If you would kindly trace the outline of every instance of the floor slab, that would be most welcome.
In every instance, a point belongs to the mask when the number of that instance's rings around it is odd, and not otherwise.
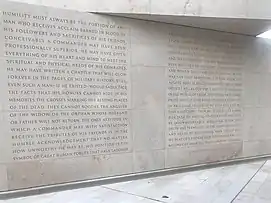
[[[229,166],[211,169],[166,176],[148,179],[115,184],[104,186],[108,188],[144,197],[149,197],[153,199],[170,203],[185,203],[189,202],[198,203],[206,202],[219,203],[229,203],[236,195],[253,176],[264,162],[258,162],[256,163],[245,164],[239,165]],[[170,198],[163,199],[163,196],[166,196]]]
[[[233,202],[234,203],[270,203],[271,201],[271,160],[268,160],[258,172],[244,188],[236,198]]]
[[[0,203],[88,203],[153,203],[157,202],[168,203],[229,203],[262,203],[271,202],[271,193],[269,192],[271,187],[271,162],[260,161],[258,162],[228,166],[190,172],[139,180],[106,185],[102,186],[78,189],[28,197],[5,200],[0,201]]]

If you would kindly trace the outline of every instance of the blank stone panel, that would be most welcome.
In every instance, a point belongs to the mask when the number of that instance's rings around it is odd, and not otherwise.
[[[260,84],[260,90],[261,88],[260,95],[260,106],[267,108],[270,108],[271,106],[271,96],[270,92],[271,82],[271,73],[265,73],[265,75],[264,73],[261,81]]]
[[[243,153],[243,157],[254,157],[266,155],[270,155],[271,151],[270,153],[271,144],[271,140],[270,138],[268,139],[262,140],[248,141],[244,141]]]
[[[247,158],[271,153],[271,96],[270,92],[271,88],[271,46],[270,42],[249,37],[165,24],[42,7],[1,1],[0,32],[0,157],[0,191],[11,190],[77,181],[111,177],[150,171],[230,160],[243,157]]]
[[[132,109],[144,109],[162,112],[164,112],[164,108],[166,100],[165,96],[166,92],[167,81],[165,80],[166,76],[166,67],[152,67],[136,66],[132,66],[132,90],[133,94],[132,99]]]
[[[131,173],[133,170],[133,153],[120,153],[118,154],[98,155],[94,155],[87,157],[82,157],[78,158],[47,160],[42,162],[41,165],[42,181],[43,185],[48,184],[53,184],[70,181],[75,181],[88,179],[99,178],[110,176],[114,176],[119,175]],[[65,167],[65,173],[60,176],[59,172],[63,170]]]
[[[169,33],[169,30],[174,26],[169,26],[165,24],[162,24],[154,22],[143,21],[137,20],[132,20],[134,21],[129,21],[129,25],[131,26],[131,45],[136,44],[155,45],[162,45],[166,46],[168,42],[168,38],[166,37]]]
[[[8,188],[7,172],[6,166],[2,164],[0,164],[0,192],[3,191],[7,190]]]
[[[243,103],[244,107],[260,107],[261,95],[262,94],[259,90],[261,86],[261,82],[263,81],[263,74],[259,73],[253,73],[246,71],[243,74],[243,83],[244,87],[243,96]]]
[[[142,172],[163,169],[165,168],[165,150],[148,150],[150,151],[146,151],[136,152],[134,155],[134,171],[137,172]]]
[[[19,189],[25,188],[33,186],[40,186],[44,185],[61,183],[66,182],[83,180],[88,179],[99,178],[107,176],[111,176],[125,174],[130,173],[133,169],[133,156],[130,152],[130,154],[120,154],[98,155],[93,155],[93,156],[68,159],[67,158],[61,159],[62,158],[40,161],[27,161],[7,164],[8,178],[8,185],[10,190]]]
[[[258,134],[260,129],[259,128],[259,121],[260,117],[259,112],[260,108],[257,108],[251,107],[249,108],[245,108],[244,113],[243,131],[243,140],[245,141],[261,139],[259,138],[263,136],[261,136]],[[257,137],[255,136],[256,132],[258,136]]]
[[[243,74],[243,83],[244,87],[243,94],[244,94],[243,99],[243,103],[244,107],[254,107],[269,108],[271,105],[271,96],[270,92],[271,80],[271,75],[269,72],[265,73],[261,72],[253,73],[254,72],[245,71]]]
[[[271,48],[271,44],[269,39],[257,38],[254,39],[246,42],[247,50],[246,48],[247,56],[245,71],[247,72],[256,73],[270,73],[271,71]]]
[[[43,175],[41,171],[41,163],[38,161],[34,161],[28,162],[30,161],[23,161],[25,162],[10,163],[6,165],[7,169],[8,189],[11,190],[27,188],[34,186],[41,186],[42,184],[42,177]]]
[[[131,52],[131,65],[134,66],[138,66],[157,67],[167,67],[167,58],[165,57],[168,53],[168,51],[167,47],[162,45],[156,44],[152,45],[148,44],[133,44],[133,48]]]
[[[244,122],[243,133],[243,137],[244,141],[260,141],[267,140],[271,139],[270,135],[271,133],[271,108],[245,108],[245,113],[244,118],[245,118]]]
[[[165,123],[164,114],[161,112],[157,111],[153,109],[154,110],[134,110],[132,113],[133,124],[132,122],[133,138],[134,150],[137,151],[151,150],[160,149],[164,149],[165,147],[165,139],[164,135],[165,131]]]
[[[230,160],[241,157],[242,156],[243,146],[243,142],[239,141],[241,142],[234,142],[225,144],[221,144],[211,145],[207,147],[192,147],[184,149],[180,148],[175,148],[167,149],[166,152],[166,161],[165,159],[166,168],[185,166],[195,165],[200,164],[206,164],[221,161]]]
[[[5,116],[5,112],[4,114],[1,110],[0,115],[0,130],[1,128],[0,135],[0,165],[3,164],[5,164],[11,161],[12,153],[12,140],[10,136],[9,136],[7,132],[9,131],[7,124],[7,119]]]
[[[165,74],[166,68],[162,67],[148,67],[141,66],[137,67],[132,67],[132,93],[133,91],[132,104],[133,108],[132,115],[132,127],[134,143],[134,150],[137,151],[159,149],[163,149],[165,145],[165,140],[164,136],[165,132],[165,118],[164,114],[166,81],[165,80]]]
[[[5,60],[0,54],[0,66],[3,68],[0,68],[1,87],[0,90],[1,97],[0,98],[0,109],[1,113],[5,108],[6,110],[6,104],[8,103],[6,103],[8,96],[8,90],[7,92],[8,86],[8,81],[7,77],[2,77],[7,75],[7,70],[5,69],[8,69],[4,66],[5,62]],[[1,41],[0,39],[0,43],[1,45]],[[0,32],[1,34],[1,30]]]

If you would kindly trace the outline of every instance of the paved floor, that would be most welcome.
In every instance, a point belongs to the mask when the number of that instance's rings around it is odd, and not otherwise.
[[[36,196],[14,199],[0,201],[0,203],[158,203],[156,202],[165,203],[271,203],[271,160],[238,165],[217,168],[191,172],[147,179],[120,183],[96,187],[86,188],[60,192]]]

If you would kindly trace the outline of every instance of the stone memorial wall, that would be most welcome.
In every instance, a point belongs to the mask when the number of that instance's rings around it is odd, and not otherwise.
[[[130,174],[186,166],[265,155],[271,153],[271,93],[271,58],[270,45],[266,42],[255,38],[143,21],[139,21],[79,12],[15,3],[1,2],[0,27],[0,72],[0,191],[12,190],[61,183]]]

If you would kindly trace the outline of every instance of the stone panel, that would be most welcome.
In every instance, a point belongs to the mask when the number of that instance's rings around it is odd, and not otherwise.
[[[43,7],[1,2],[1,6],[0,31],[0,74],[0,183],[0,190],[10,190],[76,181],[124,175],[156,170],[210,163],[245,157],[259,156],[271,153],[270,130],[271,117],[270,106],[270,44],[248,37],[151,22],[118,18]]]
[[[165,162],[165,154],[164,150],[148,150],[150,151],[146,151],[136,152],[134,155],[134,171],[137,172],[143,172],[148,171],[159,170],[164,169],[165,165],[164,160]]]
[[[153,22],[144,21],[144,23],[142,23],[142,21],[135,20],[132,22],[130,21],[129,23],[132,28],[131,31],[131,44],[143,44],[156,45],[160,44],[161,45],[166,45],[168,42],[167,38],[165,38],[165,35],[168,35],[169,31],[172,28],[166,25],[157,27],[157,23]],[[160,47],[161,50],[164,47]],[[127,23],[128,25],[128,20]]]
[[[134,144],[134,150],[137,151],[157,149],[163,149],[165,145],[164,131],[165,127],[164,107],[165,105],[165,89],[166,85],[165,76],[165,67],[148,67],[140,66],[138,67],[133,67],[132,72],[132,91],[134,96],[132,98],[133,107],[132,116],[132,124]]]
[[[38,161],[34,161],[28,162],[30,161],[25,161],[23,162],[11,163],[7,164],[7,169],[8,189],[11,190],[20,189],[33,187],[34,186],[41,186],[42,184],[42,177],[43,175],[41,171],[41,163]]]
[[[167,83],[165,79],[166,75],[166,67],[146,67],[142,66],[137,66],[132,68],[132,89],[133,93],[132,102],[132,109],[143,109],[148,110],[152,109],[155,111],[159,111],[164,112],[164,108],[166,100],[165,96],[166,92],[166,87]]]
[[[5,132],[7,132],[8,128],[7,129],[6,122],[4,117],[4,113],[0,112],[0,130],[1,128],[0,137],[1,138],[0,145],[0,165],[3,164],[10,162],[10,158],[12,155],[11,156],[12,151],[11,146],[11,140],[9,136],[7,136]]]
[[[190,166],[194,165],[203,164],[213,163],[219,161],[231,160],[236,158],[240,158],[242,156],[243,148],[243,142],[232,142],[234,143],[222,144],[213,145],[206,147],[192,147],[188,149],[175,148],[169,149],[166,150],[166,168],[185,166]]]
[[[143,66],[162,67],[167,67],[167,61],[165,57],[163,56],[167,55],[168,51],[167,49],[160,45],[154,44],[133,44],[133,53],[131,57],[131,64],[134,66]]]
[[[245,72],[243,75],[244,86],[244,90],[243,103],[245,107],[256,107],[254,106],[260,107],[260,104],[261,92],[257,90],[259,90],[261,86],[261,82],[263,77],[261,73],[257,73]]]
[[[85,157],[64,159],[46,160],[41,163],[42,183],[45,184],[53,184],[70,181],[77,181],[96,178],[100,178],[110,176],[120,175],[130,173],[133,169],[133,157],[132,153],[127,153],[123,154],[119,153],[120,154],[95,155]],[[61,176],[59,172],[63,170],[64,167],[65,171]]]
[[[65,158],[73,158],[85,156],[116,153],[130,153],[132,150],[132,134],[130,128],[129,112],[126,110],[121,110],[119,111],[51,111],[19,112],[5,113],[5,129],[2,133],[10,138],[12,155],[10,159],[14,161],[24,161]]]
[[[243,154],[244,157],[252,157],[263,156],[270,155],[271,140],[269,137],[268,139],[264,139],[252,141],[244,141],[244,145]]]
[[[6,166],[2,164],[0,164],[0,192],[2,191],[6,191],[8,188],[7,171]]]
[[[245,114],[244,118],[245,118],[243,130],[243,139],[246,141],[252,141],[270,139],[271,127],[271,109],[269,108],[246,108],[245,110]]]
[[[242,139],[242,124],[243,118],[242,105],[243,83],[242,70],[243,72],[243,51],[242,46],[225,41],[220,41],[216,42],[210,39],[201,38],[197,39],[189,37],[182,37],[182,34],[177,32],[171,32],[169,43],[168,73],[167,102],[167,131],[166,135],[167,139],[167,147],[172,148],[176,147],[180,148],[201,147],[216,144],[220,144],[232,142],[240,142]]]
[[[136,110],[132,112],[133,125],[132,126],[133,132],[134,146],[134,150],[137,151],[151,150],[158,149],[164,149],[165,147],[165,139],[164,135],[165,123],[164,114],[165,113],[154,110],[150,109],[151,110]]]

